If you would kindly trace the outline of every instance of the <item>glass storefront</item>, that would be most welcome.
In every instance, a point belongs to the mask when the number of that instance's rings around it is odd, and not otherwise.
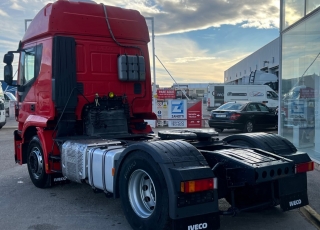
[[[283,29],[284,29],[290,26],[300,19],[305,15],[305,1],[303,0],[283,0],[283,17],[282,21]]]
[[[320,86],[320,28],[318,25],[320,18],[320,11],[319,11],[300,21],[282,34],[282,92],[280,104],[281,106],[281,120],[280,124],[281,128],[281,135],[292,141],[297,148],[308,152],[312,158],[320,162],[320,142],[316,137],[320,137],[320,102],[319,98]],[[307,6],[306,10],[315,9],[320,5],[320,1],[310,1],[306,0]],[[286,4],[287,0],[282,2]]]
[[[307,14],[311,12],[320,6],[320,0],[306,0],[306,12]]]

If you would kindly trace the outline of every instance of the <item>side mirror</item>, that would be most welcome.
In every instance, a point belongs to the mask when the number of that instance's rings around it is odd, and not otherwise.
[[[8,64],[4,66],[4,81],[10,86],[12,86],[13,78],[13,74],[12,67],[11,63],[9,66]]]
[[[13,74],[12,63],[14,58],[14,54],[12,52],[8,52],[8,53],[4,55],[3,61],[6,65],[4,67],[4,80],[8,85],[12,86],[13,78]]]
[[[12,52],[8,52],[8,53],[4,55],[3,62],[4,63],[8,65],[12,65],[13,60],[14,58],[14,54]]]

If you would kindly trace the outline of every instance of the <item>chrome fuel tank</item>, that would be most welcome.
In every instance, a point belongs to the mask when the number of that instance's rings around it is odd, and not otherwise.
[[[97,153],[93,155],[97,155],[98,149],[102,151],[110,149],[119,148],[123,148],[122,145],[123,145],[120,141],[101,139],[88,139],[84,140],[69,140],[63,143],[62,148],[61,154],[62,174],[70,180],[76,182],[81,183],[88,178],[88,158],[91,153],[91,155],[95,152]]]

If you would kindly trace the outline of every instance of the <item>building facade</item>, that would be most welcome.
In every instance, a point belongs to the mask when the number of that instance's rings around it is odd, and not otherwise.
[[[320,102],[319,98],[320,86],[320,30],[319,24],[320,18],[320,0],[281,0],[280,11],[280,45],[281,49],[280,58],[280,64],[281,68],[280,73],[280,108],[279,134],[292,141],[298,149],[308,152],[314,161],[320,162],[320,140],[315,137],[320,136]]]
[[[272,74],[278,76],[279,68],[279,48],[280,46],[279,41],[279,37],[264,46],[239,62],[228,69],[224,73],[224,83],[229,84],[242,84],[250,75],[252,73],[256,71],[261,71]]]

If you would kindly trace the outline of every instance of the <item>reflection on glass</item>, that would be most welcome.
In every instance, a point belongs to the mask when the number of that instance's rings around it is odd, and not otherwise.
[[[305,1],[299,0],[283,0],[283,16],[282,23],[283,29],[287,28],[295,22],[302,18],[304,15],[305,4],[304,6]]]
[[[320,0],[307,0],[306,3],[306,12],[307,14],[314,10],[320,6]]]
[[[282,129],[281,135],[292,141],[295,146],[299,149],[308,149],[313,158],[320,160],[320,144],[315,140],[315,136],[320,136],[320,101],[319,99],[320,85],[320,29],[318,25],[320,18],[320,12],[310,17],[283,34],[282,55],[282,87],[281,114],[280,125]]]
[[[34,78],[34,71],[35,67],[34,66],[35,60],[35,56],[33,55],[26,55],[25,58],[25,83],[29,81]]]

